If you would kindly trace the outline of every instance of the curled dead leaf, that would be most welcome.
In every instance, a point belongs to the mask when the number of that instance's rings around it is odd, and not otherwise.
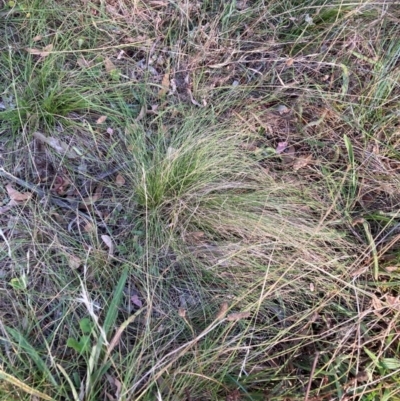
[[[26,201],[32,198],[32,193],[26,192],[27,193],[22,193],[14,189],[11,184],[7,184],[9,185],[6,185],[6,189],[9,197],[10,197],[11,201],[18,202]]]
[[[365,219],[361,217],[358,217],[354,218],[351,222],[351,224],[353,227],[359,224],[363,224],[365,221]]]
[[[109,249],[109,255],[113,255],[114,249],[114,245],[112,240],[110,236],[106,235],[102,235],[101,238],[106,245]]]

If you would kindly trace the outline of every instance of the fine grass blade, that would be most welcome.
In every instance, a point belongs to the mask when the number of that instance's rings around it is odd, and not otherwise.
[[[57,387],[57,383],[55,379],[46,364],[41,358],[37,351],[35,349],[26,339],[20,332],[14,329],[9,327],[5,327],[7,332],[16,342],[21,349],[28,354],[31,359],[45,376],[50,379],[51,383]]]

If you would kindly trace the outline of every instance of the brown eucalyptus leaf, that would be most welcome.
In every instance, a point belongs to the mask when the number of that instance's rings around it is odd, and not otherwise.
[[[24,193],[22,193],[14,189],[11,184],[7,184],[6,187],[7,192],[11,200],[11,201],[20,202],[29,200],[32,197],[32,193],[28,192]]]

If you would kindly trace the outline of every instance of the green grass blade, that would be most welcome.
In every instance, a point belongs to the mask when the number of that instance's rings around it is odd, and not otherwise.
[[[128,275],[128,270],[129,269],[125,268],[121,276],[115,289],[113,298],[109,306],[105,319],[103,327],[105,333],[108,337],[111,328],[112,328],[116,320],[118,313],[118,308],[120,304],[122,298],[123,292]]]
[[[39,369],[46,377],[50,379],[51,383],[57,387],[57,383],[45,362],[42,359],[39,354],[35,349],[26,339],[20,332],[14,329],[9,327],[5,327],[8,334],[17,342],[18,346],[22,348],[22,350],[26,352]]]

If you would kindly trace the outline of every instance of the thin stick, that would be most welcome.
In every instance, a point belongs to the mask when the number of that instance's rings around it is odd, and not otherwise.
[[[313,377],[319,357],[320,352],[317,352],[315,356],[315,357],[311,371],[309,380],[306,392],[304,401],[308,401],[309,395],[311,388],[312,381]]]

